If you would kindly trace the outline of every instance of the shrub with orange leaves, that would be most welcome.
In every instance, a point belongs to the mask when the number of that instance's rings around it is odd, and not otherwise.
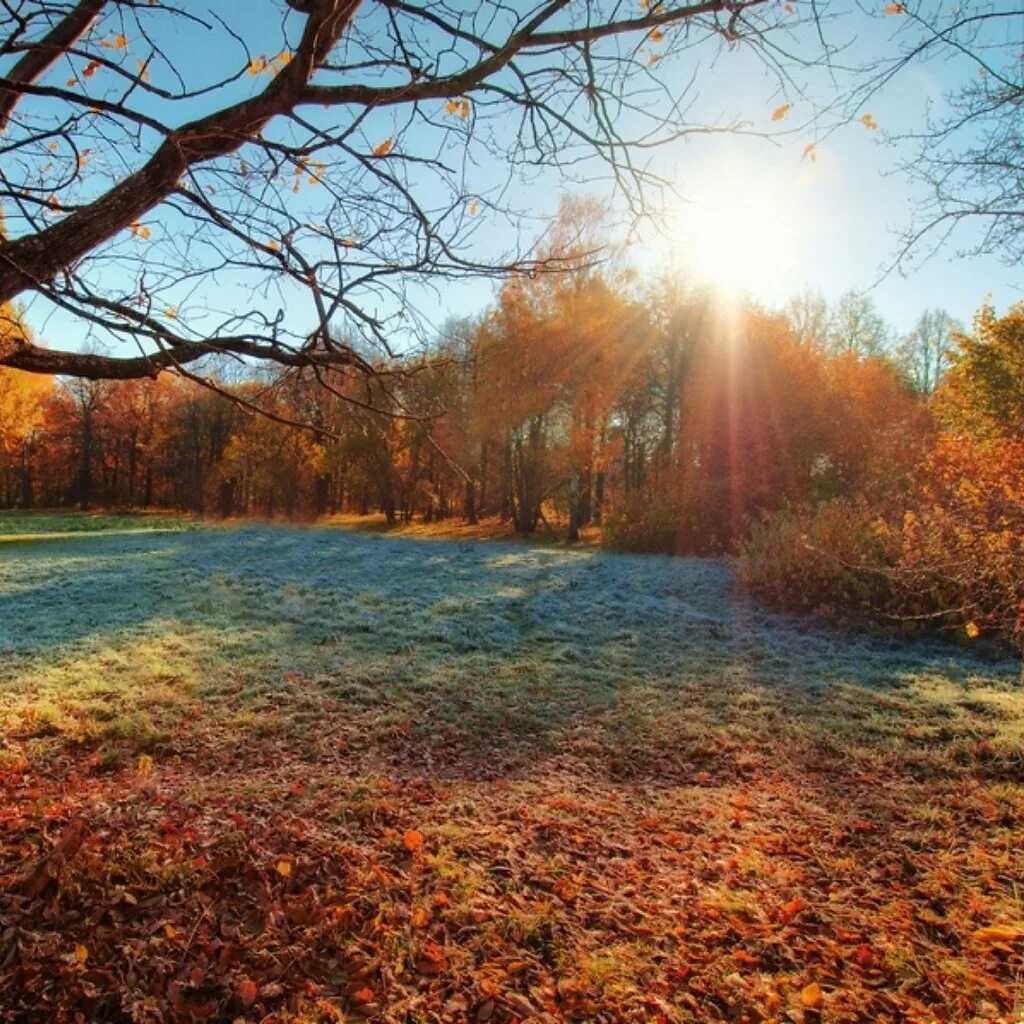
[[[908,630],[935,627],[971,640],[984,637],[1024,647],[1024,479],[1018,471],[1024,457],[1024,442],[1003,438],[968,438],[945,434],[940,436],[906,485],[882,500],[836,499],[817,508],[790,509],[769,517],[754,527],[744,547],[743,575],[750,589],[771,604],[788,609],[867,618]]]

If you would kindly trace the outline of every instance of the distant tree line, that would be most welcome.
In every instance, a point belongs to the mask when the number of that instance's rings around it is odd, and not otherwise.
[[[312,368],[216,376],[218,392],[173,375],[138,381],[55,380],[0,370],[0,504],[7,506],[160,506],[215,516],[311,517],[335,512],[382,513],[389,520],[501,517],[524,535],[557,524],[574,540],[588,526],[602,526],[609,542],[634,549],[705,552],[733,549],[754,517],[783,506],[858,492],[904,473],[915,460],[929,417],[926,400],[944,374],[954,325],[942,312],[926,312],[908,338],[894,339],[869,298],[848,294],[833,307],[806,293],[780,313],[718,300],[711,292],[668,276],[649,284],[616,262],[593,264],[587,206],[569,204],[549,244],[562,252],[575,245],[575,272],[517,277],[505,284],[483,316],[448,322],[421,363],[399,374],[361,375],[327,388]]]

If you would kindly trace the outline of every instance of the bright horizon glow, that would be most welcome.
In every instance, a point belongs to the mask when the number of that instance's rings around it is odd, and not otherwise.
[[[723,295],[733,298],[745,295],[772,304],[793,293],[799,248],[796,237],[801,229],[800,215],[779,191],[764,184],[735,180],[718,182],[694,189],[691,199],[680,204],[669,227],[669,235],[677,246],[680,259],[699,279],[708,283]]]

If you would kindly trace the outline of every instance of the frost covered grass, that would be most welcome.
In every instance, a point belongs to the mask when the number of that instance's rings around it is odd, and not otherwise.
[[[360,748],[414,734],[420,756],[430,751],[469,768],[498,772],[574,745],[599,750],[624,772],[655,771],[662,747],[682,745],[697,763],[715,738],[775,735],[780,742],[857,748],[880,758],[898,748],[927,763],[984,739],[998,751],[1018,748],[1024,716],[1016,663],[980,660],[965,649],[881,637],[843,635],[761,612],[736,592],[728,564],[709,560],[638,557],[546,547],[399,539],[329,530],[261,526],[180,530],[157,520],[142,532],[126,518],[89,518],[24,516],[0,524],[0,534],[55,534],[46,544],[11,544],[0,555],[0,703],[10,736],[94,740],[112,747],[172,744],[170,732],[189,713],[229,728],[234,742],[271,731],[316,746],[324,719]]]
[[[629,556],[549,546],[423,539],[283,526],[199,527],[90,516],[86,530],[74,518],[0,519],[0,533],[32,538],[0,546],[0,934],[24,936],[0,984],[10,1020],[35,1020],[59,1007],[69,1019],[330,1021],[354,1017],[396,1021],[818,1021],[913,1020],[1008,1021],[1023,1003],[1021,945],[975,938],[1011,934],[1024,915],[1017,879],[1024,876],[1024,704],[1019,665],[971,648],[830,631],[807,621],[767,614],[742,596],[725,561]],[[25,871],[79,820],[89,836],[43,900],[23,901]]]

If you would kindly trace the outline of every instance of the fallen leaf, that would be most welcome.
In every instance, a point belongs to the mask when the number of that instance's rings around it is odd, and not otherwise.
[[[239,984],[236,991],[240,1000],[245,1007],[250,1007],[256,1000],[258,993],[258,988],[254,981],[248,978],[244,978]]]
[[[823,1004],[824,998],[822,990],[817,982],[812,982],[804,987],[801,991],[800,995],[800,999],[802,1006],[808,1009],[819,1009]]]
[[[407,830],[403,837],[403,844],[406,850],[413,854],[418,851],[424,846],[424,837],[422,833],[416,830]]]
[[[993,925],[978,930],[973,933],[973,937],[976,941],[1010,943],[1024,941],[1024,924],[1005,924],[1003,925]]]
[[[786,903],[781,907],[779,916],[784,923],[788,923],[794,918],[803,910],[805,905],[803,900],[797,898]]]

